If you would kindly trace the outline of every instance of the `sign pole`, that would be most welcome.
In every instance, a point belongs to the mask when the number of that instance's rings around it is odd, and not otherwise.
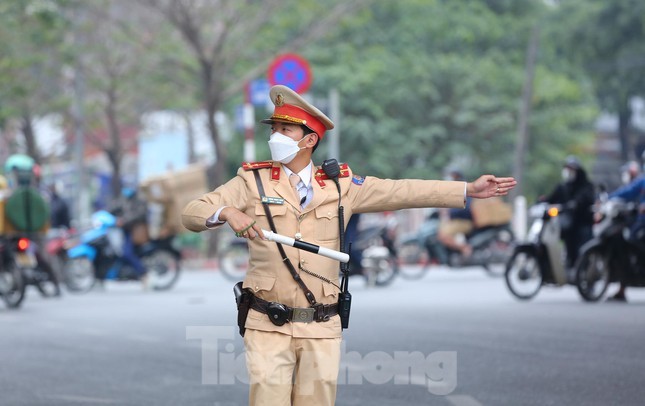
[[[243,108],[243,120],[245,137],[244,146],[244,160],[247,162],[255,162],[255,157],[254,128],[255,124],[255,116],[254,107],[250,99],[250,87],[248,81],[245,86],[245,100]]]
[[[336,88],[332,88],[329,92],[329,106],[330,118],[334,124],[334,128],[329,133],[329,157],[341,161],[339,144],[340,136],[340,117],[339,94],[338,90]]]

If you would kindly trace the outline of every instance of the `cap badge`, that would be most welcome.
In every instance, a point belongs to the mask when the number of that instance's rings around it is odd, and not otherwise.
[[[284,105],[284,96],[280,93],[281,94],[277,94],[275,100],[275,105],[279,107],[283,105]]]

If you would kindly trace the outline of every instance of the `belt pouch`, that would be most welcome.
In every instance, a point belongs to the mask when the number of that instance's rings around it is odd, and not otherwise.
[[[243,288],[243,282],[239,282],[235,284],[234,289],[233,289],[237,306],[238,313],[237,320],[240,335],[243,337],[245,333],[245,324],[248,314],[250,307],[250,294],[247,290]]]

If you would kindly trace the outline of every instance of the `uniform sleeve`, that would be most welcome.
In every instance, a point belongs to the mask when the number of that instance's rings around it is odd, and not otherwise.
[[[239,210],[244,210],[247,203],[248,190],[247,183],[243,175],[244,171],[239,169],[236,177],[212,191],[188,203],[183,210],[182,215],[182,224],[189,230],[197,232],[207,230],[206,220],[218,211],[221,207],[226,206],[234,207]]]
[[[436,207],[465,208],[465,182],[430,180],[406,179],[396,180],[379,178],[370,176],[363,178],[356,175],[351,175],[348,188],[348,197],[351,202],[353,211],[358,213],[405,209],[410,208]]]

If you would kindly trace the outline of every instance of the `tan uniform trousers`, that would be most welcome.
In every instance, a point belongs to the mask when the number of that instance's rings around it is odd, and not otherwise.
[[[246,350],[246,360],[250,383],[249,406],[333,406],[335,401],[340,362],[341,338],[297,338],[279,333],[247,329],[244,338]]]

